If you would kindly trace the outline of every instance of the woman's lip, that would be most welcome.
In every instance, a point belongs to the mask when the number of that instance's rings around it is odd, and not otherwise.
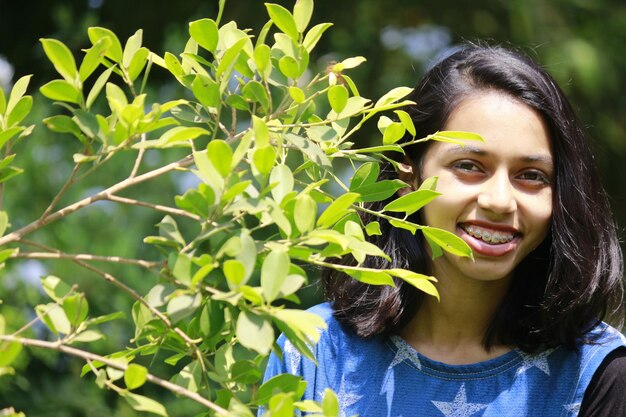
[[[457,232],[460,237],[467,243],[475,254],[494,257],[504,256],[516,249],[521,237],[518,233],[510,242],[498,244],[490,244],[472,236],[466,232],[463,228],[459,226]],[[505,229],[497,229],[501,231]]]
[[[470,221],[465,221],[458,224],[462,225],[467,226],[471,225],[480,227],[485,229],[489,229],[495,231],[513,234],[520,234],[518,230],[513,227],[500,224],[483,221],[477,220],[472,220]]]

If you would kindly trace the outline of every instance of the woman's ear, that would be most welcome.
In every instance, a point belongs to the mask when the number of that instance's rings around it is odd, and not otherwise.
[[[398,178],[408,184],[410,186],[402,188],[397,191],[398,196],[400,197],[409,193],[417,189],[418,187],[417,181],[417,177],[415,173],[415,168],[413,164],[409,159],[405,157],[402,162],[398,163]]]

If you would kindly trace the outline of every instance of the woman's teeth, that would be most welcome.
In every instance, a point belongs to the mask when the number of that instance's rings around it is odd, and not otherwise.
[[[500,244],[507,243],[513,240],[516,234],[504,232],[498,232],[481,228],[476,226],[468,225],[462,225],[461,227],[469,234],[474,237],[483,241],[490,244]]]

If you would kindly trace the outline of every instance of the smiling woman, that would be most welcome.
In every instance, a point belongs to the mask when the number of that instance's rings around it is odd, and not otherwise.
[[[343,415],[384,416],[415,415],[440,416],[626,416],[626,338],[602,320],[614,320],[619,327],[623,314],[622,256],[610,208],[595,169],[589,143],[568,101],[550,76],[527,57],[502,47],[469,46],[459,50],[433,67],[415,89],[412,99],[416,104],[409,110],[419,138],[440,130],[477,132],[485,141],[464,144],[425,142],[407,146],[405,158],[383,167],[380,179],[400,178],[415,190],[425,179],[436,180],[439,197],[411,217],[412,221],[453,232],[473,249],[473,260],[439,252],[425,237],[381,222],[382,235],[372,238],[392,259],[368,257],[363,264],[371,268],[404,268],[438,277],[439,301],[398,280],[395,287],[367,285],[330,271],[323,282],[330,302],[313,308],[328,324],[315,349],[318,366],[300,355],[284,337],[278,339],[284,356],[271,356],[266,378],[284,371],[300,375],[308,382],[305,399],[320,400],[326,387],[336,390]],[[371,211],[378,211],[390,201],[370,204]]]

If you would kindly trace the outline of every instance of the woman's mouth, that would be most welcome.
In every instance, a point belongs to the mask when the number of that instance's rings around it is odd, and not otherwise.
[[[517,234],[513,232],[492,229],[475,225],[476,224],[459,224],[460,228],[464,230],[467,234],[488,244],[495,245],[505,244],[513,241]]]

